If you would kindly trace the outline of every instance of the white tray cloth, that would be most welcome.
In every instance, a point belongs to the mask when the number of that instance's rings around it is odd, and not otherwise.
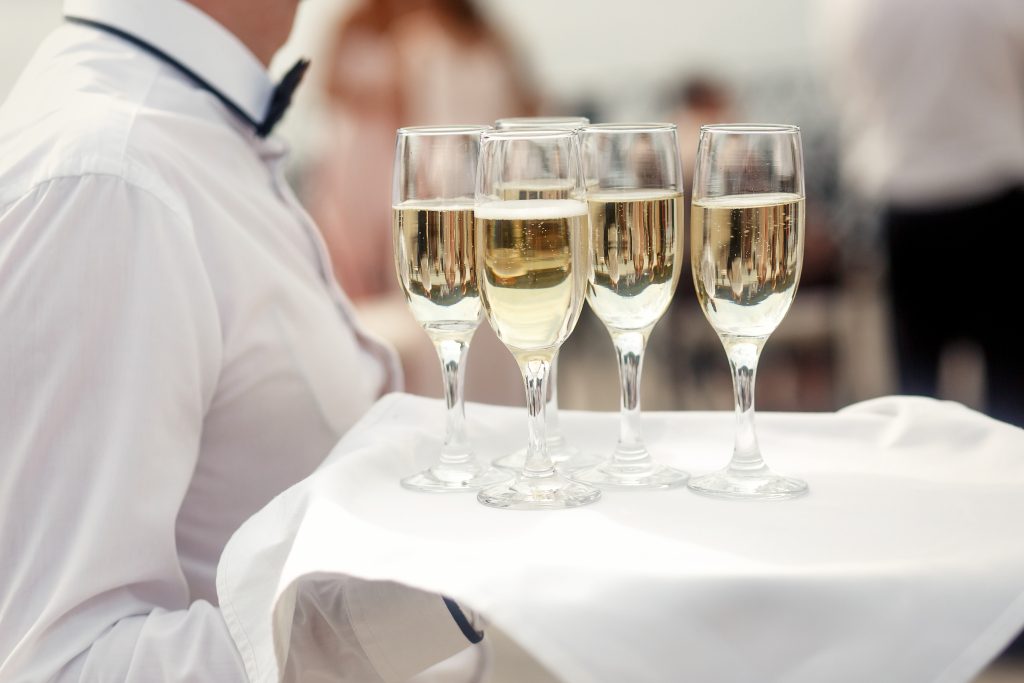
[[[700,497],[685,489],[648,492],[607,491],[595,505],[567,511],[527,512],[486,509],[470,494],[422,494],[401,489],[397,480],[427,465],[445,424],[443,403],[401,394],[384,397],[344,439],[317,473],[281,495],[240,529],[223,552],[218,579],[221,605],[251,627],[247,636],[253,651],[269,668],[284,662],[297,582],[334,575],[394,581],[452,596],[499,626],[566,682],[761,681],[969,681],[1024,625],[1024,432],[955,404],[907,397],[875,399],[832,414],[759,414],[761,448],[773,470],[807,479],[811,493],[786,502],[736,502]],[[722,467],[731,452],[733,417],[731,413],[645,413],[643,422],[648,444],[657,458],[697,474]],[[483,456],[498,456],[522,446],[526,438],[525,410],[472,404],[467,407],[471,437]],[[563,432],[586,452],[610,452],[618,432],[615,414],[563,412]]]

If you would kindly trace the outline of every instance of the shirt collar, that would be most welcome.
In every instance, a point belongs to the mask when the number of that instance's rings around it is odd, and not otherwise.
[[[237,37],[213,19],[184,0],[73,0],[64,0],[64,14],[110,26],[146,42],[172,57],[219,91],[255,122],[263,121],[268,113],[274,86],[264,66]]]

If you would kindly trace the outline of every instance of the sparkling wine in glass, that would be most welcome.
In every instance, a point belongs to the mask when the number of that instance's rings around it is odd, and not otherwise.
[[[765,342],[784,317],[795,295],[801,271],[804,243],[804,180],[800,132],[796,126],[739,124],[702,126],[697,155],[691,216],[691,259],[696,292],[703,311],[723,343],[732,372],[735,397],[736,431],[732,460],[723,470],[691,479],[689,487],[696,492],[712,496],[751,499],[774,499],[794,497],[807,491],[806,482],[772,473],[762,458],[754,426],[754,391],[757,362]]]
[[[408,489],[435,492],[474,490],[508,479],[508,474],[483,464],[474,454],[466,434],[463,396],[465,361],[470,341],[482,318],[475,257],[474,192],[481,133],[490,128],[486,126],[405,127],[398,131],[393,186],[393,238],[397,275],[413,315],[433,342],[441,362],[447,408],[446,433],[437,462],[428,469],[403,479],[400,483]]]
[[[527,399],[529,438],[524,465],[511,482],[480,490],[477,500],[488,506],[509,509],[553,509],[575,507],[597,501],[600,490],[571,481],[555,470],[550,454],[546,430],[545,409],[551,362],[578,320],[584,297],[587,212],[580,168],[578,137],[572,130],[487,131],[482,138],[475,207],[477,262],[481,297],[488,321],[499,339],[513,355],[523,375]],[[552,199],[505,199],[504,187],[539,182],[571,186],[569,197]]]
[[[547,417],[547,433],[549,453],[552,459],[561,469],[570,470],[595,463],[595,459],[581,454],[578,449],[568,443],[561,431],[558,407],[558,354],[552,360],[549,376],[549,391],[546,409]],[[524,181],[512,181],[501,189],[500,195],[505,200],[552,199],[565,199],[570,197],[575,189],[567,179],[544,179],[534,178]],[[577,116],[552,116],[548,117],[515,117],[498,119],[495,123],[495,129],[502,130],[552,129],[567,130],[578,130],[589,123],[589,118]],[[494,460],[496,466],[519,471],[526,461],[526,449],[522,449]]]
[[[640,383],[644,353],[650,334],[667,309],[677,287],[683,255],[682,175],[674,124],[607,124],[587,126],[580,131],[585,175],[596,183],[587,193],[590,222],[590,263],[587,303],[608,329],[617,355],[620,381],[620,427],[618,443],[607,461],[572,473],[574,480],[606,487],[665,488],[685,483],[688,474],[655,461],[642,440],[640,420]]]

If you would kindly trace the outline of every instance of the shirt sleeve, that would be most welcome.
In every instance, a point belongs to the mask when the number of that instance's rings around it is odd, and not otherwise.
[[[339,671],[346,672],[346,680],[362,683],[402,683],[431,666],[466,650],[471,642],[459,627],[442,596],[390,581],[367,581],[348,577],[324,575],[311,577],[295,584],[285,599],[292,610],[286,644],[278,640],[279,660],[262,670],[248,667],[253,682],[282,680],[286,683],[305,683],[309,681],[336,681]],[[457,661],[454,669],[468,681],[473,660]],[[238,641],[243,650],[251,640]],[[353,643],[356,647],[338,646]]]
[[[214,393],[223,359],[217,302],[187,215],[142,186],[117,176],[94,175],[50,180],[0,210],[0,680],[9,683],[48,681],[128,682],[181,681],[240,683],[247,681],[308,680],[360,683],[400,680],[470,645],[440,597],[406,587],[336,579],[298,590],[288,628],[292,648],[284,665],[257,672],[252,663],[275,652],[274,644],[238,640],[237,634],[258,631],[263,613],[248,614],[191,598],[175,545],[175,523],[197,462],[204,416]],[[265,561],[257,561],[235,596],[256,603],[272,599],[278,587]]]
[[[188,222],[154,195],[118,177],[97,175],[50,180],[0,210],[0,459],[0,680],[11,683],[46,681],[246,681],[244,668],[219,609],[206,601],[192,602],[176,551],[175,520],[196,463],[203,418],[215,384],[220,361],[220,336],[216,305]]]

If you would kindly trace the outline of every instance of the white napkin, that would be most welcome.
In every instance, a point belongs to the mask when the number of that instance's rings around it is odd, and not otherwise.
[[[485,509],[472,494],[421,494],[400,489],[398,479],[428,465],[440,443],[445,408],[440,401],[390,394],[344,437],[318,472],[280,496],[238,530],[224,551],[218,574],[219,602],[247,630],[247,646],[278,668],[286,661],[295,592],[311,580],[386,580],[452,596],[502,628],[554,673],[568,682],[759,681],[968,681],[1024,626],[1024,432],[951,403],[904,397],[872,400],[833,414],[759,414],[759,437],[769,467],[808,480],[810,494],[786,502],[742,502],[704,498],[683,489],[648,492],[607,491],[595,505],[567,511],[525,512]],[[733,416],[726,413],[655,413],[643,415],[645,434],[653,454],[665,462],[697,474],[722,467],[731,453]],[[470,436],[481,455],[495,457],[520,447],[526,440],[525,410],[469,404]],[[568,439],[586,452],[610,453],[617,435],[617,415],[563,412],[562,425]]]

